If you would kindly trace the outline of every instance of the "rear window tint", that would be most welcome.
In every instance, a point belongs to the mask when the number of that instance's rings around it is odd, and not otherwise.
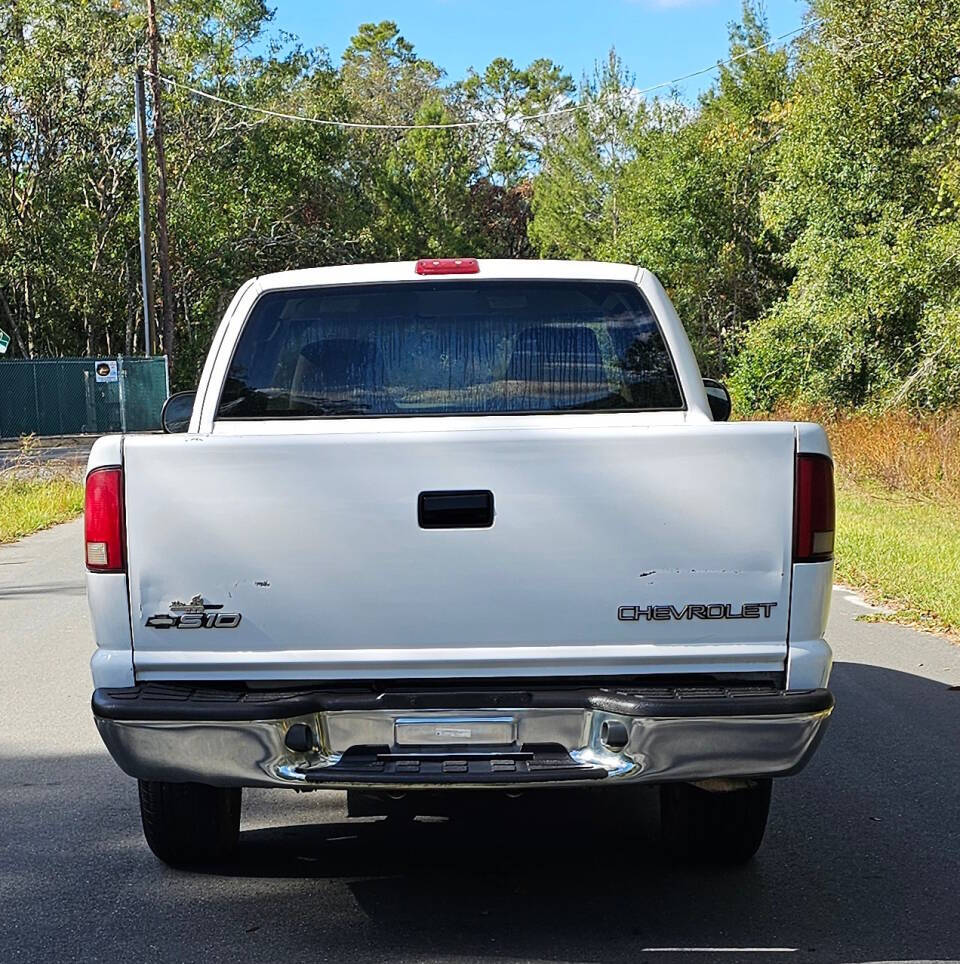
[[[608,282],[472,281],[343,286],[270,292],[259,299],[240,336],[219,406],[217,418],[337,417],[661,410],[682,408],[682,399],[672,362],[655,319],[639,290],[634,285]]]

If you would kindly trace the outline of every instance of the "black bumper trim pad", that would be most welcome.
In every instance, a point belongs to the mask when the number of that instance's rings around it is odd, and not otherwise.
[[[106,720],[129,721],[244,721],[279,720],[316,713],[355,710],[480,710],[542,708],[596,710],[625,716],[647,718],[676,718],[791,715],[830,712],[835,701],[827,689],[787,691],[766,684],[704,685],[650,685],[570,687],[540,686],[417,688],[335,688],[312,687],[258,690],[226,684],[147,682],[124,688],[98,688],[92,696],[93,715]]]

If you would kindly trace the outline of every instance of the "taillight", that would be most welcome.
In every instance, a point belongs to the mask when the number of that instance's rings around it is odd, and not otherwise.
[[[825,561],[833,558],[835,533],[835,505],[832,461],[824,455],[802,453],[797,456],[796,465],[793,560],[796,563]]]
[[[423,275],[470,274],[479,273],[479,265],[476,258],[442,258],[440,259],[421,259],[416,262],[416,273]]]
[[[85,491],[85,552],[87,568],[92,571],[103,572],[123,572],[125,568],[124,535],[123,482],[122,469],[118,467],[96,468],[87,475]]]

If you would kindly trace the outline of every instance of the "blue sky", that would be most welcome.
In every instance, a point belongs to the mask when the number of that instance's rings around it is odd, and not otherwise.
[[[539,0],[393,0],[271,0],[276,12],[272,29],[294,32],[308,46],[325,46],[336,63],[359,23],[392,19],[420,54],[446,70],[450,80],[463,77],[470,66],[480,69],[496,56],[507,56],[521,66],[541,55],[555,60],[578,80],[614,46],[641,88],[688,73],[723,58],[727,49],[727,23],[740,17],[740,0]],[[801,0],[767,0],[766,7],[771,33],[776,36],[800,26],[807,5]],[[681,91],[691,99],[712,80],[710,74],[682,84]]]

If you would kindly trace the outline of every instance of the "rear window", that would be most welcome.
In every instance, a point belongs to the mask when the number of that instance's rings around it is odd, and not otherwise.
[[[361,285],[280,291],[261,296],[243,329],[220,401],[217,418],[340,417],[664,410],[683,407],[674,369],[656,321],[639,290],[634,285],[603,282],[471,281]]]

